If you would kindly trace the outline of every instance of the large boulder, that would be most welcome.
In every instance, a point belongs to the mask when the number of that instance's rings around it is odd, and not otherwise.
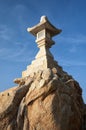
[[[19,85],[4,92],[0,93],[0,130],[82,130],[83,118],[83,103],[84,105],[82,98],[82,91],[77,81],[75,81],[72,77],[62,70],[62,68],[58,66],[57,68],[42,70],[44,71],[40,70],[38,72],[34,73],[23,79],[22,78],[18,79],[15,80],[16,83],[19,83]]]

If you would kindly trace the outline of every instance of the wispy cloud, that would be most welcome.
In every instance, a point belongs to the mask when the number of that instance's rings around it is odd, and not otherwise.
[[[12,12],[11,11],[11,16],[14,16],[12,17],[16,20],[17,24],[18,27],[22,34],[23,34],[26,28],[27,23],[26,18],[27,20],[27,14],[28,10],[27,6],[26,6],[22,4],[18,4],[14,6]]]
[[[65,46],[68,53],[80,53],[82,50],[81,49],[84,49],[86,46],[86,36],[81,34],[77,34],[75,35],[63,35],[56,37],[55,41],[60,43],[64,46]],[[83,51],[84,51],[85,50],[83,50]]]
[[[71,44],[86,44],[86,36],[81,34],[77,34],[79,35],[72,36],[68,35],[64,36],[59,36],[58,39],[59,40],[66,43]]]
[[[0,48],[0,57],[2,53],[3,55],[3,53],[8,51],[7,50],[6,48]]]
[[[80,61],[70,60],[66,60],[63,59],[59,60],[59,63],[63,66],[86,66],[86,62],[84,61]]]
[[[26,17],[26,13],[27,15],[28,10],[27,6],[21,4],[17,4],[15,5],[14,5],[12,10],[9,15],[10,16],[11,16],[13,23],[12,21],[12,25],[7,25],[7,23],[3,24],[4,23],[0,23],[0,59],[14,60],[17,61],[29,61],[29,60],[34,58],[34,56],[33,56],[35,52],[33,49],[34,47],[31,49],[30,50],[28,43],[26,42],[30,42],[26,40],[29,40],[29,36],[25,35],[26,27],[27,23],[25,19]],[[17,35],[17,32],[20,33],[18,37]],[[14,19],[15,21],[15,22],[13,21]],[[31,43],[31,38],[30,41]],[[18,32],[17,30],[18,28]]]
[[[7,25],[4,25],[0,24],[0,40],[7,40],[7,41],[11,39],[12,39],[13,33],[12,29],[7,27]]]
[[[77,51],[77,47],[75,46],[71,47],[69,50],[69,52],[74,53],[78,52]]]
[[[12,61],[16,61],[21,62],[27,61],[29,62],[32,58],[33,60],[32,50],[30,49],[29,48],[27,40],[22,38],[22,36],[20,40],[17,39],[20,39],[16,36],[16,32],[10,25],[9,27],[5,24],[0,24],[0,59],[8,60]]]
[[[32,59],[34,59],[34,55],[35,51],[34,50],[33,51],[34,47],[31,49],[29,49],[29,45],[27,44],[30,44],[26,41],[22,40],[20,41],[22,42],[14,40],[13,42],[13,40],[10,36],[9,39],[10,40],[6,40],[4,41],[0,38],[1,41],[3,41],[0,45],[0,59],[8,60],[8,61],[23,62],[31,62]],[[4,46],[3,44],[4,43]]]
[[[28,49],[26,45],[23,47],[22,46],[22,50],[19,46],[15,46],[15,48],[0,48],[0,59],[8,60],[13,61],[21,62],[28,61],[28,62],[32,59],[34,58],[32,54],[32,50],[27,51],[29,50]],[[16,47],[17,47],[17,48],[16,49]]]

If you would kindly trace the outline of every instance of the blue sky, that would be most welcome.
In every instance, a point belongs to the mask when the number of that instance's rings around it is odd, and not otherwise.
[[[4,90],[14,86],[13,79],[14,79],[21,76],[22,71],[26,69],[27,65],[29,65],[34,58],[38,50],[37,46],[35,42],[35,38],[30,34],[27,32],[27,28],[33,26],[39,22],[42,15],[46,15],[51,22],[52,24],[61,29],[62,29],[62,33],[59,35],[54,37],[53,40],[57,43],[52,47],[51,51],[55,58],[58,62],[63,68],[66,71],[76,79],[79,83],[83,90],[83,96],[85,103],[86,101],[86,0],[33,0],[0,0],[0,75],[1,73],[0,80],[0,91],[4,91]]]

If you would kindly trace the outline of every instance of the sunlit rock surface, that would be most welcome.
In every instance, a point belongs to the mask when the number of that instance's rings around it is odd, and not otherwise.
[[[4,92],[0,93],[0,130],[82,130],[83,118],[83,108],[82,91],[78,83],[69,75],[65,72],[63,71],[61,67],[57,66],[57,68],[49,69],[49,68],[44,70],[44,71],[39,70],[37,73],[33,73],[33,74],[23,79],[22,80],[21,78],[19,83],[23,80],[25,80],[25,84],[21,85],[20,84],[16,87],[10,89]]]

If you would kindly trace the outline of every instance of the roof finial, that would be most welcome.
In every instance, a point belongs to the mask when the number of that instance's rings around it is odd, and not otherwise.
[[[47,16],[43,15],[42,17],[41,15],[40,22],[47,21],[48,20]]]

